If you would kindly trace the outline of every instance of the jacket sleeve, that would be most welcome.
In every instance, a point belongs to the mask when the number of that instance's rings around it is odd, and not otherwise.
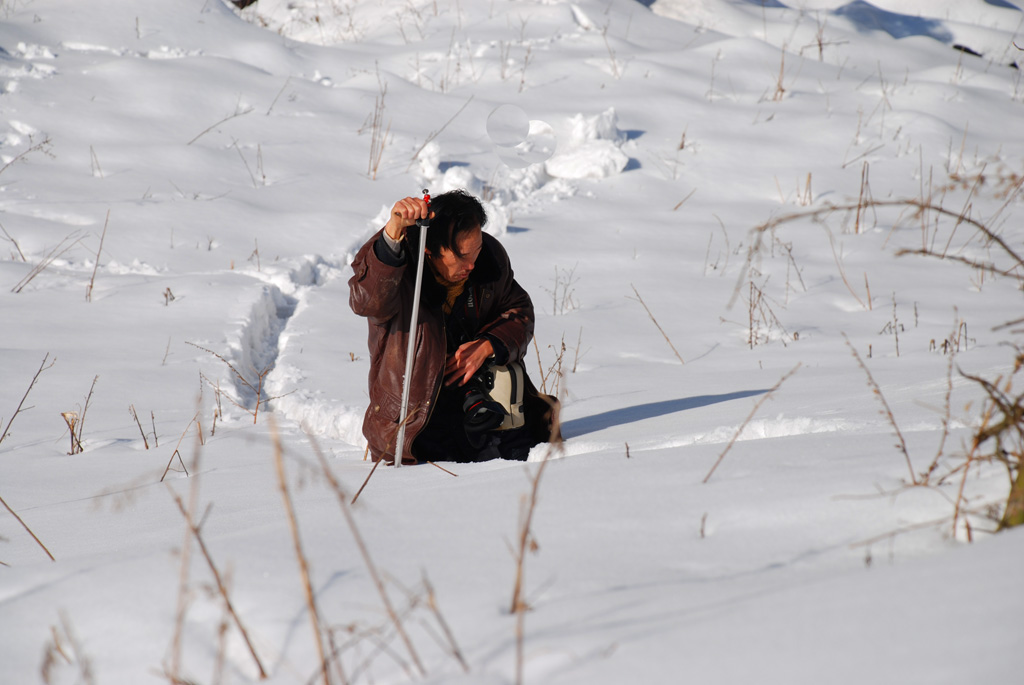
[[[407,260],[390,259],[385,261],[378,256],[377,244],[381,239],[383,228],[358,250],[352,264],[353,274],[349,281],[350,295],[350,306],[355,314],[368,318],[371,323],[379,325],[384,324],[398,314],[401,306],[400,293],[400,285],[405,274]]]
[[[530,296],[515,279],[507,254],[497,241],[492,239],[492,249],[501,267],[501,277],[496,285],[495,295],[496,299],[494,314],[485,325],[481,327],[480,334],[496,339],[507,349],[509,356],[508,361],[519,361],[525,356],[534,332],[535,318],[534,308]]]

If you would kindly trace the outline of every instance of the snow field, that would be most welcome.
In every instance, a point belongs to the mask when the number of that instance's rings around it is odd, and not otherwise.
[[[45,354],[49,362],[0,447],[0,495],[57,558],[54,563],[11,515],[0,517],[0,682],[38,682],[45,648],[67,626],[79,643],[50,673],[52,682],[73,682],[88,658],[98,683],[166,682],[176,634],[181,638],[181,676],[204,682],[250,682],[259,675],[236,626],[219,635],[226,611],[193,540],[183,622],[177,624],[185,527],[172,497],[197,489],[203,536],[273,683],[312,682],[318,657],[275,469],[276,429],[325,630],[341,641],[353,682],[514,683],[516,618],[509,613],[521,503],[546,451],[538,447],[530,461],[376,471],[353,512],[396,605],[422,596],[425,573],[470,667],[467,675],[436,638],[437,619],[421,602],[404,622],[428,674],[412,678],[407,651],[395,635],[314,453],[314,440],[350,496],[369,475],[359,428],[366,400],[366,325],[347,309],[348,262],[400,196],[465,186],[481,194],[538,313],[536,350],[526,362],[535,381],[553,386],[562,342],[564,447],[546,464],[531,530],[538,549],[527,556],[524,682],[1015,683],[1021,534],[989,535],[985,511],[1006,501],[1006,470],[982,466],[966,481],[972,536],[952,521],[958,479],[934,488],[906,488],[911,471],[895,445],[895,421],[917,474],[934,460],[949,420],[940,472],[954,468],[979,420],[980,393],[957,369],[991,378],[1010,371],[1021,280],[898,250],[945,247],[955,256],[1013,267],[1007,253],[931,210],[922,222],[909,203],[922,198],[985,222],[1020,253],[1021,105],[1021,6],[1008,2],[693,1],[352,3],[261,0],[240,17],[222,2],[38,1],[0,4],[0,290],[5,316],[0,416],[6,426]],[[499,107],[516,107],[529,126],[514,152],[486,127]],[[72,455],[61,412],[81,411],[93,379],[81,454]],[[370,177],[372,116],[381,101],[387,135],[374,179]],[[864,197],[894,206],[808,215]],[[893,412],[890,421],[851,350],[855,350]],[[58,245],[69,248],[29,281],[23,281]],[[757,227],[776,220],[748,262]],[[264,406],[248,389],[265,370]],[[956,347],[952,376],[943,341]]]

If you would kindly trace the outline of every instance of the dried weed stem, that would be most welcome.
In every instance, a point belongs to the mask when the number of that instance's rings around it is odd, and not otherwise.
[[[195,522],[190,509],[186,509],[181,497],[172,491],[171,494],[179,510],[186,522],[187,529],[191,532],[214,578],[217,591],[225,603],[225,607],[233,622],[238,629],[258,669],[261,681],[267,678],[267,673],[256,651],[247,631],[232,602],[225,583],[201,535],[200,526]],[[197,477],[194,482],[199,482]]]
[[[799,362],[795,367],[782,376],[755,404],[751,411],[734,434],[727,445],[705,477],[702,482],[707,483],[715,471],[721,463],[746,426],[752,419],[763,403],[769,399],[775,391],[777,391],[786,380],[797,372],[801,365]]]
[[[18,522],[43,550],[52,561],[55,561],[54,556],[23,520],[6,502],[1,496],[0,498],[0,502],[4,507]]]
[[[389,617],[421,676],[426,676],[426,671],[399,617],[392,604],[380,574],[370,555],[369,550],[359,530],[342,487],[330,468],[323,453],[314,437],[310,435],[310,441],[323,473],[338,499],[341,510],[362,558]]]
[[[635,286],[631,283],[631,287],[636,295],[636,299],[641,303],[650,318],[661,333],[677,358],[681,364],[685,364],[683,359],[674,346],[671,340],[660,325],[642,298]]]
[[[109,223],[110,214],[110,210],[108,210],[96,255],[93,272],[88,286],[86,292],[86,301],[91,303],[95,279],[105,239],[105,237]]]
[[[292,500],[288,487],[283,455],[283,449],[276,423],[271,415],[270,420],[270,434],[274,452],[274,458],[278,482],[283,501],[300,571],[316,647],[320,663],[317,670],[322,676],[324,685],[331,685],[330,671],[328,667],[328,655],[324,647],[323,630],[315,595],[310,577],[309,564],[303,549],[300,533]]]
[[[55,364],[56,357],[47,365],[49,358],[49,353],[46,353],[41,363],[39,368],[34,375],[26,391],[20,401],[14,413],[9,420],[0,435],[0,444],[9,434],[11,426],[18,415],[24,411],[23,406],[27,398],[43,371],[47,370]]]
[[[865,373],[869,386],[875,396],[881,404],[883,409],[881,413],[886,416],[893,429],[898,441],[895,446],[902,453],[905,458],[912,484],[916,485],[920,484],[914,472],[908,449],[893,413],[878,384],[847,336],[843,333],[844,340],[856,362]]]

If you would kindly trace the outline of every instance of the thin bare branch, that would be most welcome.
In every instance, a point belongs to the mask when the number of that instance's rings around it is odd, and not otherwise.
[[[646,304],[636,288],[633,284],[630,284],[638,300],[644,308],[655,325],[661,333],[677,358],[678,358],[681,364],[685,364],[683,359],[674,346],[669,337],[662,328]]]
[[[894,415],[879,386],[856,350],[850,342],[847,336],[843,333],[844,340],[851,352],[857,363],[866,374],[869,385],[883,407],[883,413],[887,418],[893,428],[898,441],[896,448],[904,455],[912,483],[917,486],[918,481],[914,472],[907,445],[897,424]]]
[[[388,595],[380,574],[371,557],[367,546],[360,532],[356,523],[346,496],[340,483],[331,470],[315,438],[310,434],[310,441],[323,473],[337,496],[343,515],[355,541],[358,549],[387,613],[421,676],[426,676],[426,671],[394,608]]]
[[[20,401],[14,413],[6,425],[0,437],[0,444],[8,436],[11,427],[16,417],[23,411],[23,405],[42,372],[52,367],[56,361],[56,357],[47,365],[50,353],[46,353],[38,369],[32,379],[26,391]]]
[[[4,235],[14,246],[17,251],[23,262],[26,262],[27,260],[18,243],[7,231],[5,227],[0,223],[0,231],[2,231]]]
[[[439,135],[461,114],[474,98],[472,94],[461,107],[438,129],[429,133],[424,142],[415,152],[412,156],[406,170],[408,171],[426,146],[431,142]]]
[[[299,565],[314,637],[320,664],[319,670],[322,675],[324,685],[332,685],[328,666],[327,653],[324,646],[322,624],[311,580],[308,561],[304,552],[292,499],[288,489],[287,478],[284,465],[283,450],[276,423],[271,415],[270,420],[270,431],[274,452],[274,458],[279,487],[283,500],[297,560]]]
[[[53,562],[55,560],[54,556],[22,519],[6,502],[1,496],[0,498],[0,502],[4,507],[18,522],[29,534]]]
[[[0,167],[0,174],[18,162],[24,159],[33,152],[40,151],[47,155],[52,157],[49,151],[51,140],[47,135],[44,140],[31,146],[17,155],[2,167]]]
[[[185,520],[188,528],[192,534],[214,578],[218,592],[225,603],[225,607],[241,635],[257,666],[261,680],[267,678],[267,674],[244,625],[241,620],[230,598],[224,581],[211,556],[201,535],[200,528],[193,519],[191,512],[187,510],[180,496],[171,491],[171,495]]]
[[[195,142],[200,138],[222,124],[235,118],[243,116],[254,110],[253,106],[243,110],[237,110],[232,114],[222,119],[201,132],[185,145],[189,146]]]
[[[705,477],[702,482],[707,483],[715,471],[721,463],[746,426],[752,419],[763,403],[769,399],[775,391],[777,391],[786,380],[797,372],[801,365],[799,362],[795,367],[781,377],[755,404],[751,411],[732,437],[727,445]]]
[[[99,247],[96,254],[96,259],[90,282],[87,288],[86,295],[86,301],[91,303],[92,294],[96,275],[108,226],[110,217],[110,210],[108,210],[103,230],[101,235]]]
[[[68,244],[68,241],[75,237],[77,233],[71,233],[63,239],[48,253],[44,256],[36,266],[31,269],[27,275],[12,288],[11,292],[18,294],[37,276],[48,268],[51,264],[84,239],[83,237],[79,237]]]

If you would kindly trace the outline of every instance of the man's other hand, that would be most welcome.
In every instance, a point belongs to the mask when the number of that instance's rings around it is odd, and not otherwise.
[[[460,386],[465,385],[493,354],[495,349],[489,339],[479,339],[462,344],[446,362],[445,373],[445,385],[449,386],[457,383]]]

